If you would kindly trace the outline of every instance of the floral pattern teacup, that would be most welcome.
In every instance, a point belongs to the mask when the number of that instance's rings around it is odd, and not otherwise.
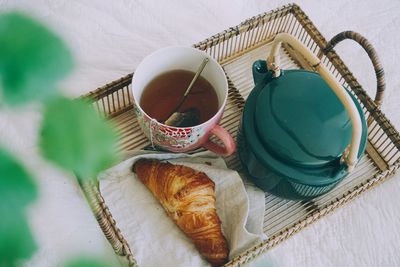
[[[190,151],[202,146],[209,150],[221,155],[226,156],[230,155],[235,151],[236,145],[231,135],[222,127],[218,125],[223,113],[226,103],[228,95],[228,86],[225,74],[221,66],[205,52],[189,47],[179,47],[175,46],[161,49],[148,56],[141,62],[136,71],[132,81],[132,88],[134,103],[134,109],[140,126],[144,133],[153,145],[169,151],[178,152],[185,152]],[[163,124],[146,114],[139,104],[142,93],[147,84],[157,76],[162,73],[173,70],[181,69],[196,72],[197,68],[206,56],[210,60],[202,72],[202,76],[212,84],[217,93],[219,106],[217,113],[207,121],[201,124],[190,127],[174,127]],[[214,135],[222,141],[223,145],[216,144],[210,140],[211,135]]]

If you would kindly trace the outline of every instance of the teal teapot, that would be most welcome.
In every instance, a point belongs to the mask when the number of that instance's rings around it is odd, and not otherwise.
[[[238,145],[238,151],[240,159],[250,179],[259,187],[265,191],[281,197],[292,199],[308,199],[324,194],[333,188],[352,171],[364,152],[367,140],[367,124],[361,107],[355,97],[336,81],[315,56],[294,37],[282,32],[275,37],[270,54],[266,61],[262,60],[254,62],[252,70],[255,86],[246,101],[239,130]],[[284,70],[280,69],[279,47],[283,41],[302,54],[305,58],[318,72],[303,70]]]

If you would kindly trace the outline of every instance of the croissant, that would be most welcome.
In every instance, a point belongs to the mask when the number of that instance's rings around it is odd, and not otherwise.
[[[167,213],[187,236],[191,238],[200,254],[204,256],[213,266],[219,266],[227,262],[229,250],[226,240],[221,231],[221,222],[216,212],[215,203],[215,187],[214,183],[205,173],[196,171],[189,167],[163,162],[153,159],[140,159],[134,164],[133,169],[137,176],[159,201]]]

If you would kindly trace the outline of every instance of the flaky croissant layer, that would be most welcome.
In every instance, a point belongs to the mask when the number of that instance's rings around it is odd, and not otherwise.
[[[204,173],[182,165],[174,165],[170,163],[152,159],[140,159],[134,164],[133,169],[137,176],[159,201],[167,213],[184,233],[192,239],[198,251],[214,266],[219,266],[227,262],[229,251],[227,242],[221,231],[221,222],[216,212],[215,201],[215,186],[213,181]]]

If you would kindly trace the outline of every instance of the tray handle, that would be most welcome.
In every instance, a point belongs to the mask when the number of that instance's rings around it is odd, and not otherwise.
[[[375,102],[379,108],[383,101],[384,94],[385,88],[385,76],[383,67],[376,51],[370,42],[364,37],[360,34],[356,32],[352,31],[343,31],[334,36],[327,44],[326,47],[319,52],[318,57],[321,58],[323,54],[327,54],[331,50],[340,42],[344,40],[349,39],[353,40],[362,46],[362,48],[367,52],[368,56],[372,62],[376,76],[377,82],[377,89],[375,97]]]

